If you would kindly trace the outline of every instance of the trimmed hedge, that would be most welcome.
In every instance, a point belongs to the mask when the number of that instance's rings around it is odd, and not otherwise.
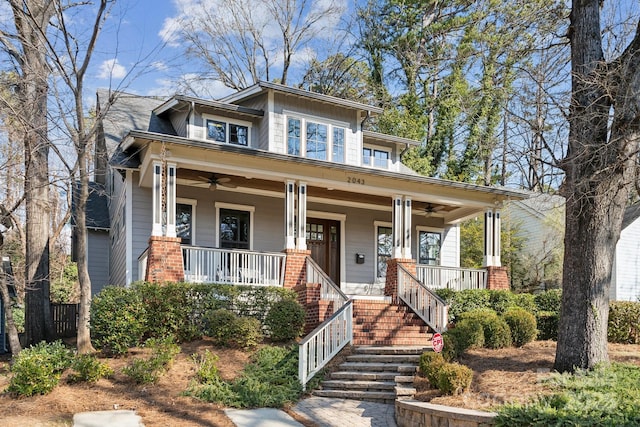
[[[292,340],[299,337],[302,334],[305,321],[305,310],[296,300],[282,300],[273,304],[266,316],[264,323],[269,332],[271,340],[278,342]]]
[[[640,302],[611,301],[610,306],[608,328],[608,341],[613,343],[636,344],[640,344]]]
[[[520,347],[534,340],[537,335],[537,325],[535,316],[524,309],[520,308],[511,308],[505,312],[503,316],[511,331],[511,336],[514,347]]]

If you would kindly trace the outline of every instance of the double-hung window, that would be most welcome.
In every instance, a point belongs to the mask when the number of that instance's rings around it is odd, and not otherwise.
[[[330,160],[334,162],[344,163],[345,159],[345,150],[346,124],[329,123],[310,118],[291,116],[287,118],[287,131],[286,136],[287,154],[321,160]]]
[[[205,116],[206,135],[206,139],[218,142],[244,146],[248,146],[249,144],[251,124],[247,122],[232,122],[222,118]]]
[[[440,257],[442,234],[439,232],[425,230],[418,230],[418,264],[436,265],[440,265]]]

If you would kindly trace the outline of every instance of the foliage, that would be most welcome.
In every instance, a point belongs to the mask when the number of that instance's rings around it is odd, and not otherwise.
[[[152,349],[149,359],[136,359],[126,366],[122,368],[122,373],[129,377],[139,384],[149,384],[156,383],[159,379],[161,375],[165,373],[172,363],[175,357],[180,351],[179,346],[173,342],[172,337],[168,337],[162,340],[151,338],[145,342],[145,347]]]
[[[223,346],[228,346],[234,337],[237,316],[232,311],[225,309],[218,309],[206,314],[204,318],[205,328],[204,333],[214,340],[215,344]]]
[[[505,320],[498,316],[494,310],[488,309],[477,309],[462,314],[461,317],[465,324],[468,322],[481,325],[483,333],[483,339],[476,342],[475,345],[479,347],[482,346],[494,349],[507,347],[511,345],[511,332],[508,325]]]
[[[91,331],[94,344],[107,353],[117,355],[125,354],[129,348],[136,346],[141,343],[146,331],[146,309],[140,294],[133,289],[112,286],[108,286],[92,298],[91,310]]]
[[[60,272],[56,272],[61,269],[53,265],[51,266],[52,274],[52,278],[50,290],[50,300],[54,303],[76,303],[79,297],[78,271],[77,264],[70,261],[70,257],[66,257],[63,267]]]
[[[218,402],[227,406],[240,408],[249,407],[281,407],[298,399],[302,393],[302,387],[297,378],[298,362],[298,354],[297,347],[280,347],[266,346],[257,351],[254,355],[250,364],[246,366],[238,378],[231,383],[215,380],[211,383],[193,385],[187,390],[186,394],[211,402]]]
[[[449,307],[449,316],[452,321],[457,321],[460,315],[463,313],[478,309],[487,308],[489,307],[490,297],[489,291],[484,289],[477,290],[464,290],[455,293],[452,301]]]
[[[305,310],[297,301],[291,300],[282,300],[272,305],[265,319],[265,325],[269,331],[270,337],[273,341],[286,341],[294,339],[298,337],[302,334],[305,321]]]
[[[591,371],[577,370],[575,375],[565,374],[555,374],[550,381],[555,390],[553,394],[544,396],[531,403],[520,405],[506,405],[497,409],[496,426],[514,427],[523,426],[633,426],[640,425],[640,407],[637,403],[640,399],[640,369],[635,365],[614,363],[610,365],[600,365]]]
[[[518,307],[523,309],[533,314],[535,314],[538,310],[537,305],[535,301],[535,295],[530,293],[514,293],[513,296],[513,300],[514,306],[510,307],[510,308],[514,307]]]
[[[520,308],[511,308],[503,314],[503,318],[509,326],[511,333],[512,342],[516,347],[520,347],[534,340],[537,334],[537,325],[535,316],[524,309]]]
[[[444,343],[443,352],[443,357],[448,361],[455,360],[468,349],[474,347],[482,347],[484,344],[484,332],[482,324],[473,320],[468,319],[459,321],[454,328],[448,330],[443,336]]]
[[[238,317],[235,322],[234,329],[235,335],[233,339],[234,344],[241,348],[246,349],[255,347],[263,340],[262,326],[257,319],[249,317]]]
[[[220,381],[219,371],[216,365],[219,359],[219,357],[207,349],[203,354],[193,354],[192,359],[196,367],[196,380],[201,384],[212,384]]]
[[[429,351],[422,353],[420,357],[419,365],[420,371],[428,380],[431,385],[437,387],[438,373],[442,367],[446,362],[442,354]]]
[[[613,343],[636,344],[640,344],[640,302],[634,302],[612,301],[610,305],[608,327],[608,341]]]
[[[473,378],[473,371],[466,366],[455,363],[445,363],[440,369],[438,373],[437,386],[439,390],[448,395],[455,395],[460,394],[467,390],[470,386]]]
[[[115,372],[108,364],[101,362],[93,355],[84,354],[80,354],[75,356],[71,364],[71,368],[75,371],[69,376],[69,381],[76,382],[82,381],[87,382],[95,382],[102,378],[111,376]]]
[[[39,394],[46,394],[52,391],[58,384],[63,371],[71,365],[72,361],[72,352],[64,346],[60,340],[52,343],[41,342],[35,345],[21,351],[15,359],[13,364],[10,369],[13,374],[8,387],[7,391],[14,394],[27,397]]]
[[[562,289],[552,289],[536,294],[535,295],[535,301],[538,311],[545,311],[559,313],[561,307]]]
[[[538,330],[538,334],[537,338],[541,340],[557,340],[558,333],[558,329],[559,315],[557,312],[545,311],[541,311],[536,314],[536,321]]]

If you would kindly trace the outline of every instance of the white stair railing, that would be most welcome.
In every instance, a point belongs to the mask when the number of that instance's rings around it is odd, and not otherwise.
[[[352,341],[353,337],[352,321],[353,317],[353,305],[350,299],[343,306],[302,340],[299,344],[299,379],[304,389],[311,378],[317,373],[346,345]]]
[[[448,321],[448,308],[445,302],[416,278],[401,265],[398,265],[398,289],[398,297],[404,302],[429,326],[437,332],[445,332]]]
[[[342,348],[353,340],[353,307],[352,302],[326,274],[311,257],[306,257],[307,283],[320,284],[320,296],[322,300],[333,301],[334,312],[331,317],[327,319],[302,340],[299,344],[299,379],[304,389],[311,378],[323,368]]]
[[[419,265],[416,266],[416,275],[419,281],[426,285],[429,289],[436,289],[447,288],[457,291],[469,289],[485,289],[486,285],[487,271],[482,269],[470,269],[428,265]]]

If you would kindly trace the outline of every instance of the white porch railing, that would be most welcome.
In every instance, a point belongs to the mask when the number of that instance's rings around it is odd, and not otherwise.
[[[353,308],[352,301],[348,300],[344,305],[329,318],[303,339],[299,344],[299,379],[304,389],[311,378],[318,372],[346,345],[352,341],[353,337]]]
[[[428,325],[437,332],[442,332],[446,330],[446,326],[448,322],[448,308],[445,302],[432,291],[424,285],[414,276],[402,266],[398,264],[398,297],[403,301]]]
[[[350,299],[340,290],[320,267],[311,257],[307,257],[306,261],[307,273],[307,283],[316,283],[321,285],[321,299],[326,300],[334,301],[334,309],[341,307]]]
[[[422,265],[418,264],[416,267],[417,277],[423,284],[432,289],[448,288],[457,291],[469,289],[486,289],[486,284],[487,274],[486,270],[480,269],[469,269],[428,265]]]
[[[284,282],[284,268],[286,255],[281,253],[258,252],[233,249],[224,249],[188,246],[182,246],[183,253],[185,281],[200,283],[227,283],[237,285],[259,285],[282,286]]]

